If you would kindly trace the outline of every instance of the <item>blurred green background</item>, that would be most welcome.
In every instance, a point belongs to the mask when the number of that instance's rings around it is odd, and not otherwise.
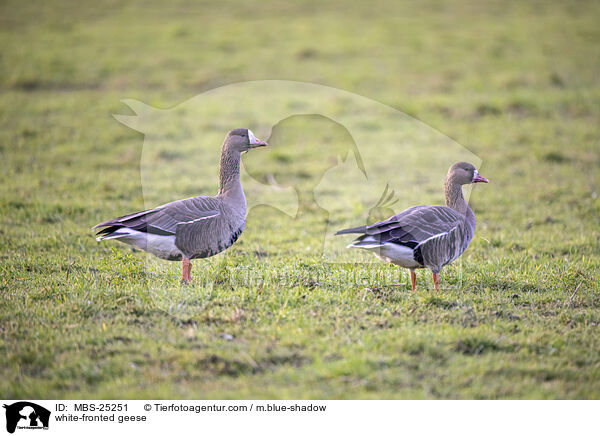
[[[263,2],[1,1],[0,6],[0,254],[0,397],[7,398],[298,398],[598,398],[600,394],[600,274],[600,123],[600,2],[478,1]],[[202,92],[230,83],[268,79],[298,80],[335,87],[385,103],[430,125],[482,158],[482,173],[494,183],[476,190],[471,201],[478,220],[476,235],[460,267],[445,268],[442,279],[450,288],[434,295],[428,274],[420,273],[418,293],[410,294],[406,278],[390,265],[340,265],[323,263],[312,228],[325,224],[321,210],[305,200],[302,219],[290,221],[264,207],[249,219],[243,238],[227,252],[195,265],[196,286],[179,288],[176,264],[161,263],[163,272],[146,271],[144,257],[119,244],[97,244],[88,228],[99,221],[145,207],[139,169],[144,136],[119,124],[110,114],[130,112],[119,100],[130,97],[159,108],[170,108]],[[263,150],[249,157],[302,182],[304,147],[296,155]],[[290,122],[290,129],[327,129],[332,127],[314,119]],[[216,148],[228,127],[222,119],[206,132]],[[213,194],[216,182],[201,183],[196,190],[188,183],[189,195]],[[421,202],[442,202],[441,188],[424,192]],[[166,156],[174,165],[187,159],[184,153]],[[172,200],[167,190],[156,192],[156,202]],[[334,144],[348,140],[344,131],[334,131]],[[365,215],[359,204],[351,207],[356,220]],[[210,161],[199,172],[214,171]]]

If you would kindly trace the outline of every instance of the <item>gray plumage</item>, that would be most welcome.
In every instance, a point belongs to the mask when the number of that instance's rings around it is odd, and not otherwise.
[[[219,190],[215,197],[201,196],[171,202],[146,211],[137,212],[100,223],[92,228],[102,228],[97,234],[97,240],[115,239],[149,252],[162,259],[184,261],[184,274],[183,281],[189,281],[189,270],[185,272],[186,260],[189,269],[189,259],[204,258],[215,255],[233,245],[244,229],[246,214],[246,201],[240,181],[240,156],[242,152],[268,144],[255,138],[251,131],[246,129],[234,129],[228,133],[222,147],[220,167]]]
[[[348,247],[366,249],[373,252],[381,259],[408,268],[412,271],[417,268],[428,268],[435,274],[439,273],[442,267],[452,262],[466,250],[473,236],[475,228],[475,216],[463,197],[462,190],[463,184],[489,181],[479,175],[475,168],[470,163],[460,162],[451,166],[446,179],[445,188],[446,206],[428,205],[411,207],[383,221],[373,224],[339,231],[335,234],[363,233]]]
[[[132,214],[106,221],[95,226],[94,228],[105,227],[98,232],[99,240],[112,239],[122,233],[121,241],[128,243],[130,239],[135,242],[134,238],[127,238],[128,233],[124,233],[125,229],[133,230],[150,235],[174,237],[174,246],[179,249],[179,253],[157,251],[156,256],[168,260],[181,260],[182,255],[189,259],[207,257],[217,254],[233,244],[243,229],[245,221],[246,206],[244,201],[229,201],[221,196],[213,197],[204,197],[200,196],[172,202],[149,210]],[[152,252],[147,240],[145,246],[133,244],[144,250]],[[233,240],[233,234],[238,236]]]
[[[335,234],[358,233],[364,233],[354,242],[353,247],[361,248],[366,246],[381,245],[379,249],[380,254],[385,244],[397,244],[413,249],[415,261],[422,267],[428,267],[434,272],[439,272],[440,268],[455,259],[465,250],[473,235],[475,226],[474,215],[472,221],[450,208],[442,206],[414,206],[388,219],[371,225],[341,231]]]

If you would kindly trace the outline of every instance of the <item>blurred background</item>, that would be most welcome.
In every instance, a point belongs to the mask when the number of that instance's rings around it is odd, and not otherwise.
[[[119,101],[126,97],[166,110],[212,88],[242,81],[270,79],[295,80],[330,86],[370,98],[417,118],[493,164],[488,171],[500,171],[499,188],[487,193],[494,205],[496,193],[509,200],[520,217],[524,212],[524,197],[534,202],[541,194],[530,188],[544,179],[562,177],[567,162],[586,174],[596,171],[598,164],[597,143],[599,36],[597,22],[599,4],[587,2],[504,1],[342,2],[315,3],[266,1],[256,4],[241,2],[155,2],[115,1],[87,2],[21,2],[2,1],[0,71],[3,177],[14,185],[3,183],[5,196],[52,198],[69,195],[74,177],[93,205],[109,197],[116,210],[140,200],[136,166],[140,163],[142,135],[117,124],[110,115],[129,111]],[[211,144],[219,144],[229,120],[198,120]],[[573,185],[576,198],[591,197],[591,177]],[[114,170],[127,173],[118,187],[112,185]],[[266,158],[276,163],[281,156],[273,152]],[[520,186],[507,191],[504,183]],[[542,211],[542,220],[554,211]]]

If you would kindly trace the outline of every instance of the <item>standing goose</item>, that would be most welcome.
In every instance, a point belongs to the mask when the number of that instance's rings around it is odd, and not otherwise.
[[[234,129],[229,132],[223,142],[220,161],[220,177],[218,194],[214,197],[200,196],[171,202],[149,210],[134,213],[103,222],[92,228],[102,228],[97,234],[97,240],[116,239],[152,254],[162,259],[174,261],[182,261],[182,283],[191,283],[191,259],[209,257],[215,255],[229,247],[237,240],[244,228],[246,216],[246,200],[240,181],[240,161],[241,153],[268,144],[256,138],[249,129]]]
[[[472,164],[465,162],[458,162],[450,167],[445,182],[445,206],[431,205],[413,206],[383,221],[370,225],[337,231],[336,235],[354,233],[363,233],[347,248],[359,248],[371,251],[380,259],[409,269],[410,273],[412,291],[416,290],[416,276],[414,270],[418,268],[429,268],[432,273],[435,290],[438,290],[439,274],[442,267],[450,263],[460,256],[468,246],[473,236],[475,228],[475,215],[463,197],[462,185],[479,182],[488,183],[487,179],[481,176]]]

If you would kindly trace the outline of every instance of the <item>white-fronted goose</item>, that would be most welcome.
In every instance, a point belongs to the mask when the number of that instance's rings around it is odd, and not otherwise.
[[[428,205],[411,207],[383,221],[370,225],[337,231],[336,235],[354,233],[363,233],[347,248],[359,248],[371,251],[380,259],[410,269],[411,291],[416,289],[416,276],[414,270],[418,268],[427,268],[431,270],[435,289],[438,290],[439,273],[442,267],[450,263],[460,256],[468,246],[473,236],[475,228],[475,215],[463,197],[462,185],[479,182],[488,183],[487,179],[481,176],[472,164],[465,162],[460,162],[450,166],[445,183],[445,198],[446,206]]]
[[[214,197],[200,196],[171,202],[152,209],[123,216],[97,224],[94,228],[102,228],[97,234],[97,240],[116,239],[152,254],[162,259],[174,261],[182,260],[182,283],[189,283],[191,279],[191,259],[210,257],[228,248],[238,239],[244,228],[246,216],[246,200],[240,181],[240,157],[242,152],[268,144],[256,138],[249,129],[234,129],[229,132],[223,142],[220,163],[220,178],[218,194]]]

